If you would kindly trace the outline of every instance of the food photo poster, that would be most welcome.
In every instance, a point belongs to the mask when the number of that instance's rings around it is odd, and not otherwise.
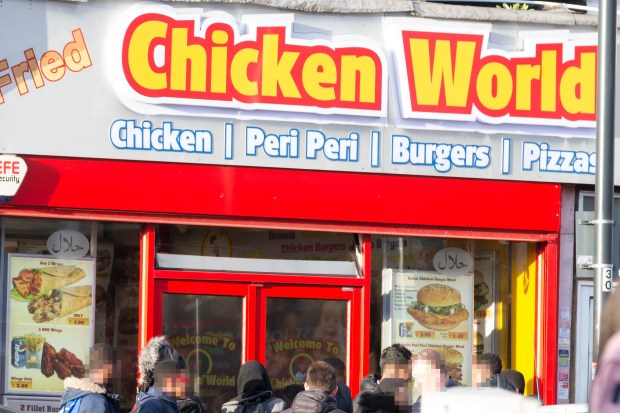
[[[94,318],[93,296],[95,263],[93,259],[58,259],[40,255],[8,254],[8,269],[10,277],[6,293],[9,311],[7,330],[6,369],[8,377],[6,392],[41,394],[64,392],[63,380],[68,376],[84,377],[89,349],[93,342]]]
[[[472,355],[473,294],[471,273],[467,269],[462,275],[452,274],[448,275],[433,271],[403,270],[384,269],[382,275],[384,306],[384,324],[382,342],[382,348],[397,343],[406,346],[414,355],[428,348],[438,351],[444,358],[449,376],[459,384],[468,385],[471,377],[470,362]]]

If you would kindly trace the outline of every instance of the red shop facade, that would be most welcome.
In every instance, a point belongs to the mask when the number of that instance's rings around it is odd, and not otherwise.
[[[445,33],[432,28],[438,21],[401,15],[319,15],[203,5],[202,14],[174,6],[118,3],[104,12],[88,4],[79,4],[66,25],[51,24],[56,37],[44,48],[34,47],[38,32],[10,45],[25,56],[29,70],[11,71],[0,107],[0,142],[27,165],[20,176],[19,189],[1,204],[4,284],[7,296],[3,343],[7,349],[13,337],[34,334],[85,359],[89,344],[103,340],[118,347],[122,359],[121,398],[125,411],[134,403],[137,354],[152,336],[164,334],[188,361],[195,393],[211,408],[219,396],[234,392],[237,370],[244,361],[258,360],[266,365],[275,390],[302,382],[308,363],[334,356],[344,364],[344,378],[355,396],[364,375],[377,371],[380,349],[397,342],[414,352],[434,347],[458,370],[455,377],[462,385],[471,385],[473,356],[484,351],[500,354],[505,367],[520,370],[526,378],[526,394],[537,394],[546,405],[558,403],[558,296],[563,194],[567,184],[588,183],[593,179],[593,115],[584,96],[541,116],[546,100],[533,86],[529,111],[515,103],[524,97],[515,93],[501,109],[502,95],[484,81],[496,82],[509,73],[489,64],[487,57],[501,55],[488,35],[506,26],[488,23],[459,32],[461,22],[440,21]],[[21,268],[44,272],[55,266],[81,267],[86,275],[76,284],[92,286],[89,304],[57,319],[53,327],[16,315],[31,295],[16,291]],[[424,90],[423,50],[441,66],[443,46],[475,51],[477,83],[463,107],[453,103],[446,82],[434,106]],[[2,371],[3,404],[55,405],[61,392],[61,376],[20,368],[5,359]],[[430,283],[457,289],[468,318],[445,330],[420,321],[409,310],[419,290]],[[560,39],[551,27],[549,48],[574,47],[574,64],[586,73],[594,46]],[[542,50],[526,36],[525,46],[504,53],[494,64],[536,63]],[[35,2],[34,10],[9,0],[15,12],[10,28],[20,34],[19,20],[52,14],[51,2]],[[208,61],[229,52],[226,63],[206,65],[210,90],[197,93],[201,80],[195,77],[203,51]],[[83,254],[69,257],[58,253],[67,234],[89,240]],[[554,152],[572,153],[571,170],[553,171]],[[53,82],[60,57],[68,71]],[[314,25],[333,34],[317,35],[303,26]],[[32,123],[26,115],[30,104],[40,120]],[[358,23],[380,23],[362,34]],[[187,59],[184,70],[171,55]],[[53,6],[69,16],[68,4]],[[287,58],[293,69],[281,75]],[[586,75],[573,78],[576,84],[586,83]],[[32,51],[40,60],[28,64]],[[400,98],[388,104],[389,92]]]

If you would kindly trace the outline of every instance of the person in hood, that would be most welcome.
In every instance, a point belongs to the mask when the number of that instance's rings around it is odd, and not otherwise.
[[[150,387],[154,384],[154,373],[155,367],[160,361],[169,360],[177,361],[185,369],[185,364],[182,356],[174,349],[165,336],[157,336],[150,339],[149,341],[141,351],[138,362],[139,377],[138,382],[140,392],[146,393]]]
[[[89,352],[88,378],[81,379],[71,376],[64,380],[64,386],[66,390],[61,399],[61,406],[59,412],[86,413],[117,413],[120,411],[119,406],[118,396],[107,392],[106,387],[114,377],[117,362],[115,349],[107,344],[102,343],[93,345]]]
[[[245,363],[240,368],[237,380],[237,389],[238,395],[222,405],[221,413],[277,413],[283,411],[285,407],[285,402],[281,399],[273,396],[270,379],[264,366],[260,362],[252,360]]]
[[[185,369],[185,363],[183,358],[180,353],[174,349],[165,336],[156,336],[151,338],[141,351],[138,361],[139,378],[138,381],[138,396],[132,412],[136,412],[138,408],[140,398],[145,396],[154,384],[154,372],[158,363],[163,361],[170,360],[175,361],[179,365],[181,369]],[[202,412],[202,406],[199,402],[188,399],[178,401],[178,405],[181,413]]]
[[[184,368],[184,363],[181,363],[177,360],[165,360],[157,363],[154,370],[153,377],[154,381],[146,393],[141,393],[138,403],[138,413],[179,413],[180,411],[176,401],[186,399],[189,380],[189,376],[187,372]]]
[[[293,401],[291,408],[287,409],[282,413],[344,413],[344,411],[338,409],[335,397],[338,391],[335,368],[323,361],[314,361],[307,370],[306,381],[304,385],[305,391],[299,392]]]

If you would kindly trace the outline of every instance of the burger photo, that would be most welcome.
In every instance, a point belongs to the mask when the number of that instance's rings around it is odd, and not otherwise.
[[[461,352],[451,347],[437,347],[433,349],[440,353],[444,359],[448,376],[458,384],[462,384],[463,375],[462,370],[462,365],[464,358]]]
[[[428,329],[440,331],[452,330],[458,325],[469,318],[469,313],[462,303],[460,292],[454,288],[443,284],[428,284],[420,289],[417,294],[417,301],[413,301],[406,311],[420,324]]]
[[[489,293],[489,288],[488,284],[484,281],[484,275],[480,271],[474,270],[474,311],[477,311],[482,308],[485,308],[489,302],[487,296]]]

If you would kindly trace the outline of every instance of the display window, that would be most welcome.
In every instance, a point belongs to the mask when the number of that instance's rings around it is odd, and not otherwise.
[[[2,246],[3,293],[7,304],[3,321],[6,354],[17,354],[7,358],[2,370],[10,380],[3,380],[5,395],[15,402],[26,401],[34,395],[56,397],[64,392],[63,380],[68,376],[85,377],[88,367],[88,349],[95,343],[107,343],[117,348],[121,369],[114,379],[114,390],[119,392],[122,408],[129,410],[135,401],[138,319],[139,239],[140,225],[133,224],[67,220],[5,217],[2,221]],[[18,343],[23,343],[23,350],[11,351]]]
[[[526,378],[526,394],[533,394],[535,387],[535,356],[537,281],[537,243],[439,238],[373,236],[370,352],[370,369],[379,373],[378,362],[381,349],[395,343],[404,344],[415,354],[426,348],[437,350],[445,357],[450,377],[459,384],[471,386],[473,354],[495,353],[503,360],[503,367],[520,370]]]

